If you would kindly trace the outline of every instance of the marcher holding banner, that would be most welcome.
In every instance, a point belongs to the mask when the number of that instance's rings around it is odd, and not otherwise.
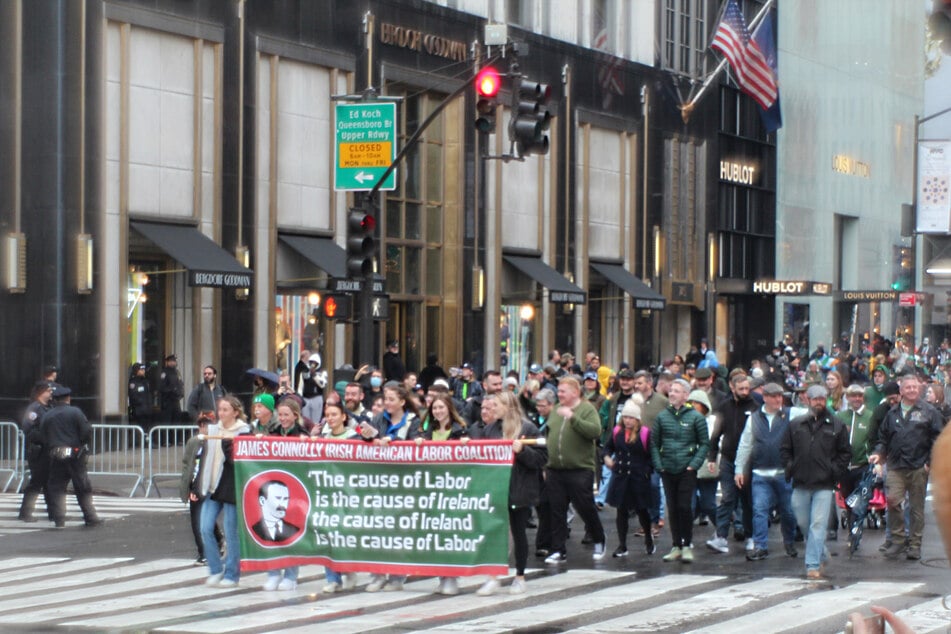
[[[270,435],[286,437],[306,437],[307,433],[304,429],[301,410],[300,406],[296,400],[291,398],[284,398],[276,408],[277,420],[278,424],[271,427]]]
[[[357,438],[357,433],[349,424],[350,420],[347,411],[341,403],[331,402],[325,402],[324,413],[325,424],[321,433],[321,437],[333,440],[345,440]],[[322,589],[323,593],[331,594],[344,590],[352,590],[356,584],[356,573],[350,573],[342,574],[325,565],[325,573],[326,583]]]
[[[543,447],[524,444],[519,440],[538,437],[538,428],[523,415],[517,396],[512,392],[504,391],[497,394],[485,396],[482,403],[483,412],[488,402],[490,410],[498,417],[493,422],[480,426],[479,437],[483,439],[504,439],[513,441],[512,448],[515,458],[509,484],[509,502],[508,509],[510,530],[514,547],[516,575],[509,589],[510,594],[522,594],[526,591],[525,570],[529,549],[526,531],[533,507],[538,504],[540,492],[540,473],[547,460],[547,453]],[[494,594],[500,587],[498,579],[492,575],[475,594],[482,596]]]
[[[466,424],[455,408],[451,398],[447,392],[434,395],[426,416],[424,426],[420,435],[415,438],[415,442],[420,445],[425,441],[468,441]],[[457,579],[453,576],[440,576],[436,593],[446,595],[457,595],[459,591]]]
[[[364,438],[373,437],[373,443],[385,444],[393,440],[402,440],[413,439],[418,432],[419,422],[418,414],[405,386],[392,380],[384,385],[383,394],[384,412],[373,419],[371,425],[376,434],[368,430],[362,434]],[[366,588],[367,592],[402,590],[406,575],[386,575],[374,574]],[[366,430],[368,426],[364,425],[362,429]]]
[[[216,586],[237,586],[239,578],[240,552],[235,494],[235,479],[232,448],[234,436],[250,433],[251,428],[246,419],[241,401],[231,395],[220,398],[217,405],[218,425],[209,425],[209,436],[203,449],[199,479],[200,484],[199,495],[203,499],[201,513],[201,532],[204,545],[204,554],[208,562],[209,572],[205,585]],[[223,514],[223,526],[227,551],[223,567],[215,535],[215,526],[219,514]]]

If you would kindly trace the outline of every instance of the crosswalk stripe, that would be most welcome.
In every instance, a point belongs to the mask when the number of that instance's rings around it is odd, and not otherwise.
[[[301,621],[304,626],[307,621],[316,617],[335,618],[350,616],[355,605],[364,610],[408,601],[415,607],[422,605],[420,599],[432,599],[435,582],[432,578],[406,584],[401,592],[362,593],[357,600],[352,593],[314,602],[288,605],[273,609],[232,617],[178,625],[166,628],[157,628],[156,631],[200,632],[212,634],[246,629],[260,631],[277,627],[282,631],[288,629],[283,625]],[[541,579],[532,583],[538,593],[546,589],[555,590],[565,587],[565,583],[583,585],[615,577],[619,573],[593,570],[580,570]],[[457,598],[435,599],[454,611],[480,608],[497,604],[503,596],[483,597],[467,595],[463,602]],[[481,585],[484,578],[466,578],[465,582],[468,587]],[[308,631],[313,631],[312,625]]]
[[[944,633],[948,632],[951,621],[951,599],[946,597],[931,600],[894,613],[899,617],[909,626],[910,630],[919,634]]]
[[[812,583],[796,577],[769,577],[738,580],[722,574],[672,574],[642,580],[636,573],[607,570],[528,571],[527,594],[511,595],[507,592],[511,576],[502,578],[503,587],[495,596],[479,597],[472,592],[486,580],[483,576],[458,578],[462,596],[446,597],[434,594],[438,579],[421,578],[406,584],[403,591],[370,594],[360,591],[335,595],[319,593],[325,580],[320,567],[304,566],[297,592],[268,592],[261,590],[266,573],[244,574],[240,586],[232,589],[204,586],[207,569],[193,567],[191,561],[180,557],[141,562],[126,558],[71,559],[51,557],[14,557],[0,562],[0,626],[191,632],[215,634],[221,632],[308,634],[317,627],[339,634],[394,629],[418,631],[489,634],[531,626],[553,630],[568,622],[576,634],[652,631],[702,632],[781,631],[793,627],[802,630],[844,621],[847,614],[888,597],[906,596],[904,605],[913,605],[897,613],[918,632],[948,631],[949,613],[941,600],[915,594],[924,583],[857,582],[841,587]],[[359,581],[366,584],[367,575],[361,574]]]
[[[554,593],[560,593],[566,586],[570,587],[581,581],[577,577],[578,571],[568,571],[562,574],[529,580],[527,593],[522,595],[509,595],[507,586],[503,586],[498,594],[487,597],[471,596],[460,602],[458,597],[440,598],[424,603],[416,602],[384,611],[348,617],[344,620],[325,622],[320,623],[337,634],[346,634],[390,627],[395,623],[438,621],[444,620],[447,616],[458,617],[471,612],[478,614],[483,612],[485,608],[495,608],[512,603],[523,602],[529,594],[536,600],[540,600]],[[599,575],[599,581],[624,582],[634,577],[633,573],[612,573],[610,577]],[[573,613],[577,612],[577,606],[570,606],[565,603],[549,603],[545,605],[547,614],[564,607]],[[615,594],[618,588],[606,590],[585,595],[586,608],[590,608],[596,596],[602,593]],[[494,631],[480,626],[480,620],[473,622],[476,626],[465,626],[463,630],[485,632]],[[279,630],[284,634],[304,634],[305,627]],[[485,577],[477,577],[469,581],[471,586],[480,586],[484,581]],[[519,625],[535,621],[518,618]],[[513,626],[505,625],[501,631],[509,631]],[[455,624],[448,626],[455,629],[445,631],[457,631]],[[495,616],[489,619],[495,626]],[[430,587],[436,584],[433,579]]]
[[[8,572],[18,568],[34,568],[38,566],[67,561],[68,557],[18,557],[9,559],[3,561],[3,569]]]
[[[741,609],[748,609],[749,604],[781,594],[802,589],[805,585],[804,580],[785,578],[764,578],[758,580],[715,590],[626,615],[622,617],[600,622],[596,624],[576,629],[570,632],[648,632],[669,629],[701,619]]]
[[[31,583],[19,583],[4,593],[4,598],[35,592],[49,592],[53,590],[104,582],[114,582],[129,578],[152,573],[169,571],[178,568],[191,567],[189,563],[179,560],[163,559],[129,565],[122,565],[84,572],[84,574],[63,576],[52,580],[38,580]],[[98,594],[103,586],[97,586],[94,590]]]
[[[0,574],[0,585],[13,583],[17,586],[4,593],[4,598],[12,592],[19,592],[19,588],[25,577],[31,578],[63,575],[110,566],[119,563],[132,561],[132,557],[122,558],[100,558],[80,560],[69,560],[33,568],[28,573],[22,570],[12,571],[8,570]],[[56,585],[54,581],[48,585]],[[1,606],[4,601],[0,601]]]
[[[658,597],[667,593],[725,579],[725,577],[683,574],[668,576],[618,585],[552,604],[520,606],[510,611],[460,622],[447,623],[423,632],[477,632],[484,634],[495,632],[506,632],[529,623],[538,627],[576,617],[580,612],[597,613],[624,604]],[[530,588],[532,597],[536,597],[533,583]],[[378,621],[377,627],[385,626],[385,621]],[[493,602],[493,607],[506,602]],[[593,631],[601,631],[600,626]]]
[[[193,587],[196,575],[196,570],[179,570],[146,578],[100,585],[92,589],[79,588],[40,596],[23,596],[12,599],[0,601],[0,624],[38,623],[78,615],[86,615],[94,611],[107,612],[138,609],[150,602],[180,601],[210,593],[205,591],[205,586]],[[178,586],[172,590],[144,592],[145,588],[170,585]],[[27,611],[23,608],[33,608]]]
[[[779,631],[794,623],[800,627],[840,614],[846,615],[850,612],[862,606],[889,596],[911,592],[923,585],[919,583],[899,583],[859,582],[846,587],[821,591],[796,598],[777,605],[772,605],[767,609],[737,618],[703,627],[701,631],[707,634],[731,634],[742,631]]]

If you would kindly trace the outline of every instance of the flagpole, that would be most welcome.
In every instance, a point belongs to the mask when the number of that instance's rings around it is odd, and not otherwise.
[[[714,81],[728,64],[728,59],[722,58],[715,69],[707,76],[697,94],[691,98],[688,102],[680,106],[682,118],[685,124],[689,122],[689,118],[698,101]],[[749,30],[752,37],[760,24],[765,18],[767,11],[771,9],[775,0],[767,0],[759,12],[748,25]]]

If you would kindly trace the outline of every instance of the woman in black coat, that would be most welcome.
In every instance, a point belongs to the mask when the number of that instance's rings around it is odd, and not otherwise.
[[[545,448],[521,443],[521,439],[532,439],[538,437],[538,428],[524,416],[514,392],[503,392],[498,394],[488,395],[482,401],[483,424],[471,427],[470,434],[473,438],[513,440],[512,448],[516,458],[511,471],[509,494],[509,521],[514,548],[516,575],[509,589],[510,594],[522,594],[526,591],[525,575],[528,553],[527,525],[531,517],[532,508],[538,504],[540,489],[540,473],[548,459]],[[494,594],[500,587],[498,580],[493,576],[476,592],[480,597]]]
[[[605,445],[603,456],[604,464],[613,471],[606,499],[607,503],[617,508],[616,524],[620,546],[611,554],[615,558],[625,557],[628,553],[626,540],[629,528],[629,518],[631,511],[636,512],[645,537],[645,551],[649,556],[657,550],[652,536],[649,511],[651,500],[651,475],[653,470],[649,446],[649,428],[641,425],[641,405],[644,400],[635,394],[624,405],[621,415],[621,425],[616,427]]]

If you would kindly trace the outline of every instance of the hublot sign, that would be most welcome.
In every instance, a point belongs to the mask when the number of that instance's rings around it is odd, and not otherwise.
[[[831,284],[818,282],[804,281],[764,280],[758,280],[753,282],[752,290],[754,294],[773,295],[829,295],[831,292]]]

